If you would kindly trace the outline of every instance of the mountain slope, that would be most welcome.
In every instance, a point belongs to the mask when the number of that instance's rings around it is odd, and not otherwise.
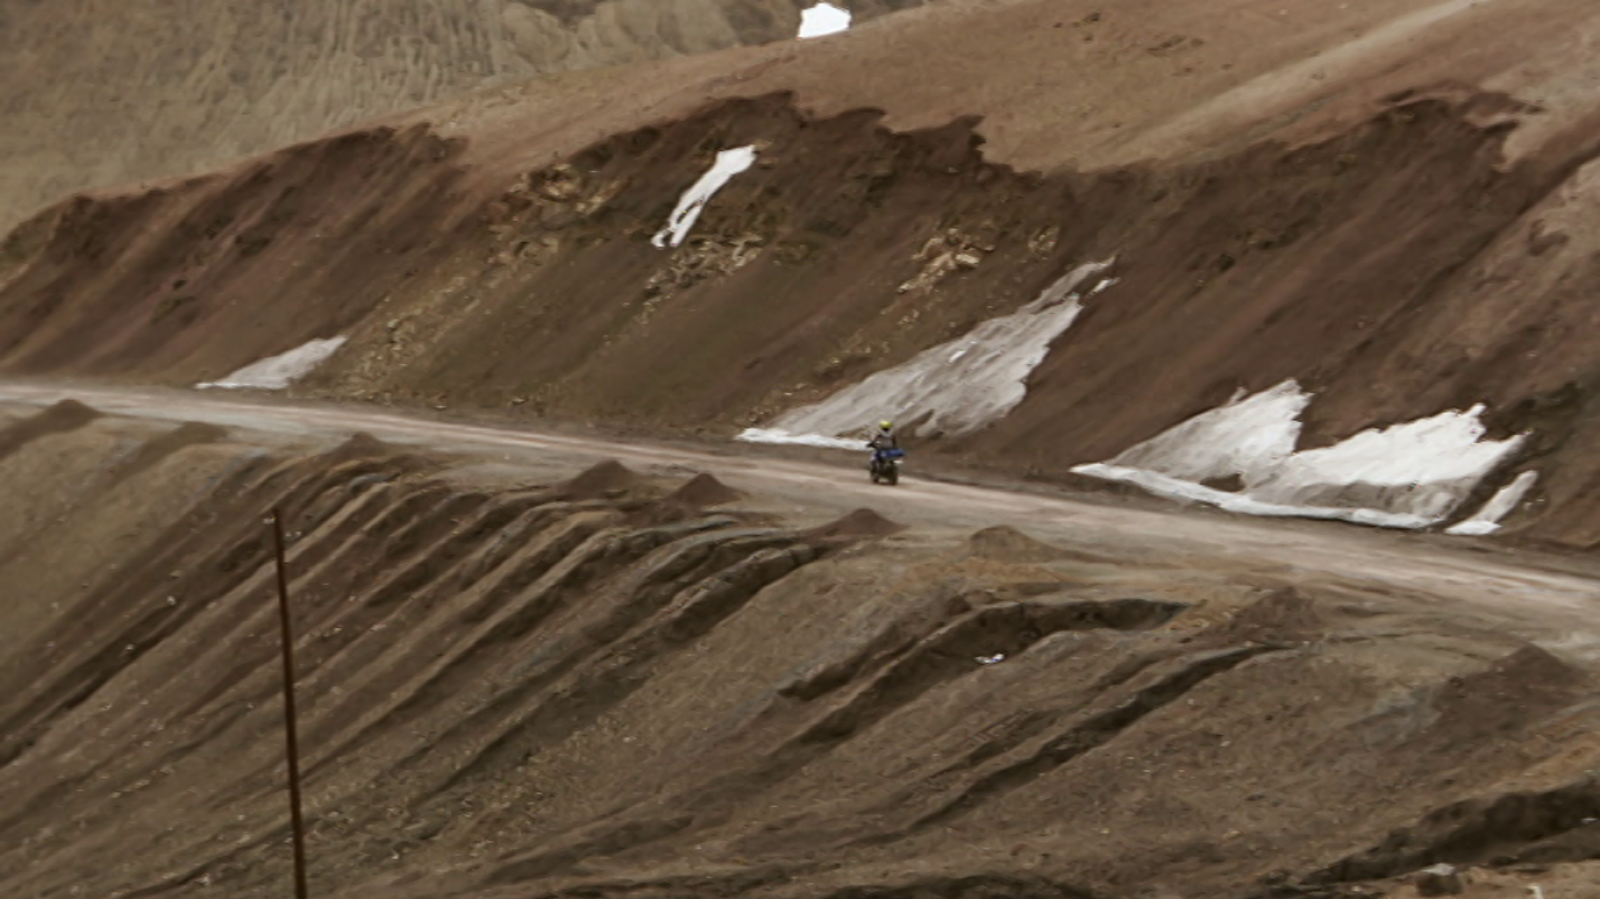
[[[372,117],[543,74],[786,39],[795,35],[802,3],[797,0],[475,0],[266,4],[202,2],[198,0],[69,0],[47,3],[0,1],[0,101],[8,126],[0,136],[0,229],[75,190],[204,170]],[[921,0],[858,0],[851,8],[862,21]]]
[[[1592,338],[1585,293],[1600,235],[1588,220],[1600,126],[1580,52],[1600,12],[1547,2],[1344,4],[1297,14],[1244,0],[1209,18],[1163,0],[1108,12],[1074,0],[1018,0],[1002,4],[938,4],[825,41],[749,47],[637,66],[569,73],[397,116],[199,179],[76,199],[16,230],[0,258],[0,372],[206,383],[317,338],[344,343],[299,389],[316,394],[731,437],[747,426],[776,426],[847,387],[863,398],[821,436],[837,439],[886,414],[901,420],[920,447],[1015,473],[1064,478],[1082,467],[1225,505],[1426,526],[1467,517],[1498,488],[1538,478],[1509,523],[1524,535],[1585,547],[1600,541],[1589,510],[1600,500]],[[1154,449],[1145,443],[1190,419],[1275,390],[1299,404],[1265,452],[1229,445]],[[942,395],[896,366],[911,363],[959,387],[966,366],[991,359],[986,416],[968,428],[940,427]],[[724,150],[750,145],[755,164],[701,204],[681,199]],[[1057,323],[1045,338],[965,356],[976,334],[1026,334],[1039,313]],[[702,213],[676,248],[654,240],[682,202]],[[1071,297],[1070,272],[1115,259],[1115,267]],[[877,400],[875,374],[911,386]]]

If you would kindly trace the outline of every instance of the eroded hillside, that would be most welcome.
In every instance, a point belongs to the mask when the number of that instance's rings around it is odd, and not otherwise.
[[[284,510],[295,603],[313,890],[321,896],[1183,896],[1373,895],[1440,861],[1475,867],[1476,896],[1513,896],[1529,881],[1580,891],[1592,883],[1595,734],[1589,661],[1561,604],[1593,583],[1428,551],[1388,553],[1395,579],[1303,564],[1293,571],[1240,545],[1231,557],[1194,555],[1194,539],[1162,535],[1151,513],[1102,512],[1115,527],[1072,525],[1076,514],[1034,516],[1030,536],[1006,525],[952,532],[930,508],[901,526],[865,509],[836,518],[805,481],[786,486],[753,468],[729,483],[669,466],[639,472],[608,462],[572,475],[573,457],[478,446],[446,425],[420,430],[449,454],[302,426],[289,434],[115,417],[69,402],[42,411],[7,405],[0,437],[0,477],[12,510],[0,527],[0,582],[29,601],[0,606],[1,887],[10,895],[281,895],[289,881],[269,509]],[[1360,554],[1363,535],[1305,530],[1306,545]],[[1427,572],[1479,565],[1470,591]]]
[[[200,178],[71,199],[15,230],[0,252],[0,371],[205,384],[285,353],[333,353],[298,389],[312,394],[723,437],[808,424],[833,441],[888,413],[926,447],[1011,473],[1060,478],[1076,471],[1244,511],[1341,517],[1369,523],[1510,530],[1578,547],[1594,544],[1595,432],[1586,284],[1592,280],[1595,131],[1584,48],[1600,13],[1563,3],[1347,3],[1292,11],[1254,0],[1223,17],[1156,0],[1105,11],[1081,0],[1020,0],[995,4],[936,4],[826,40],[753,47],[527,82],[306,143]],[[718,192],[688,192],[728,151],[746,163]]]
[[[1311,393],[1302,447],[1482,403],[1493,435],[1525,434],[1483,483],[1453,481],[1455,518],[1531,464],[1541,480],[1511,522],[1526,534],[1582,547],[1594,543],[1590,330],[1553,324],[1584,319],[1594,233],[1580,213],[1589,201],[1591,144],[1572,140],[1511,165],[1503,161],[1511,125],[1481,123],[1517,106],[1503,97],[1449,93],[1401,96],[1343,135],[1295,147],[1269,142],[1217,161],[1046,177],[987,162],[969,121],[923,132],[893,133],[869,110],[819,120],[795,109],[786,95],[718,103],[687,119],[613,136],[556,165],[528,170],[498,185],[467,161],[471,144],[420,127],[371,129],[309,144],[167,190],[72,200],[16,231],[5,246],[0,370],[19,375],[73,375],[194,385],[321,337],[347,341],[296,389],[319,395],[726,437],[844,389],[1007,315],[1047,314],[1051,302],[1082,304],[1064,332],[1032,350],[986,345],[1005,367],[1014,403],[966,428],[939,424],[947,395],[917,391],[880,400],[926,447],[1014,473],[1064,475],[1076,465],[1109,459],[1180,421],[1248,393],[1293,380]],[[682,194],[724,148],[752,146],[755,163],[706,201],[680,247],[660,238]],[[1324,502],[1403,510],[1438,500],[1357,480]],[[858,419],[833,422],[850,431],[880,416],[868,389]],[[958,350],[927,363],[963,379]],[[1072,274],[1097,261],[1110,265],[1091,283]]]

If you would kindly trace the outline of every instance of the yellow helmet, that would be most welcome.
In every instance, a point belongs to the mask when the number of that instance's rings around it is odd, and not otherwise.
[[[888,431],[892,429],[892,423],[888,420],[883,420],[879,422],[879,426],[880,430]]]

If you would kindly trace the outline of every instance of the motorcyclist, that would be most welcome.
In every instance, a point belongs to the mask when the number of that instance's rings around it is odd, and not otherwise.
[[[897,438],[893,431],[892,421],[884,420],[879,422],[878,430],[869,440],[867,445],[877,453],[886,450],[899,448]]]
[[[880,422],[877,430],[867,442],[867,446],[872,450],[868,467],[876,484],[881,476],[886,476],[891,484],[896,483],[899,475],[894,469],[894,462],[890,461],[890,457],[900,455],[897,437],[894,432],[892,422],[885,420]]]

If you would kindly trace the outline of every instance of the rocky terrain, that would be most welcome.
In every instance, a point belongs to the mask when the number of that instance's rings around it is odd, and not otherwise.
[[[316,894],[355,897],[1015,897],[1243,899],[1596,894],[1595,567],[1600,470],[1593,312],[1600,10],[1556,0],[1354,0],[1332,4],[944,0],[813,41],[788,41],[799,4],[437,4],[392,15],[105,6],[101,53],[65,5],[0,5],[0,68],[58,54],[97,73],[8,99],[24,125],[60,108],[59,129],[15,128],[11,196],[52,199],[0,243],[0,586],[0,752],[0,892],[22,896],[282,895],[289,878],[268,526],[279,508],[291,538]],[[913,454],[900,488],[872,488],[848,448],[879,417],[895,418]],[[177,34],[171,59],[127,34]]]
[[[846,485],[826,466],[724,462],[721,479],[694,467],[715,457],[682,450],[619,447],[628,459],[575,467],[598,446],[578,440],[529,444],[516,432],[165,397],[130,398],[160,418],[110,414],[70,401],[43,408],[7,403],[0,473],[13,512],[0,535],[0,578],[26,600],[0,612],[0,776],[8,801],[0,881],[7,895],[282,895],[289,882],[269,510],[281,510],[290,545],[314,895],[337,896],[1304,896],[1407,895],[1420,869],[1443,863],[1470,870],[1476,896],[1512,896],[1526,883],[1588,885],[1600,795],[1585,772],[1597,762],[1591,681],[1593,573],[1550,558],[1545,567],[1315,524],[1294,531],[924,484],[877,503],[893,518],[851,505],[884,489]],[[1026,506],[1026,532],[1006,523]]]

